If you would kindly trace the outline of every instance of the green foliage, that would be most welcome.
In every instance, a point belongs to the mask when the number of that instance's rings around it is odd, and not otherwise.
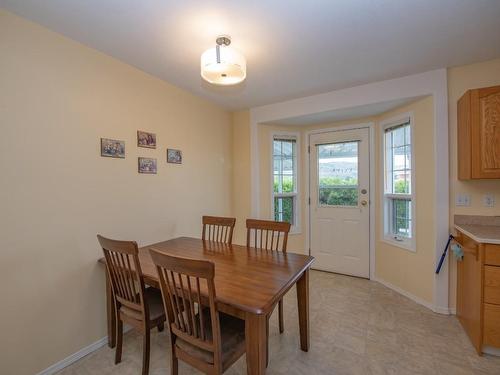
[[[320,178],[319,182],[320,186],[319,191],[319,203],[323,205],[353,206],[357,205],[358,196],[357,185],[358,182],[356,178],[351,177],[343,178],[337,176],[333,177],[326,177]]]
[[[399,180],[395,182],[394,187],[394,193],[404,193],[408,194],[410,192],[409,187],[409,182],[404,180]]]
[[[352,177],[348,177],[344,178],[336,176],[337,177],[321,177],[319,181],[320,187],[333,186],[345,186],[343,185],[356,186],[357,184],[357,178]]]
[[[282,218],[282,220],[290,223],[293,224],[293,198],[291,197],[283,197],[281,198],[275,198],[274,201],[274,216],[276,221],[281,221]],[[280,218],[279,212],[280,214],[279,205],[279,201],[280,199],[282,203],[282,208],[283,216],[284,217]]]
[[[357,205],[358,196],[358,192],[357,188],[333,188],[335,189],[327,188],[320,188],[319,193],[319,203],[323,205],[353,206]]]
[[[410,212],[410,201],[402,199],[394,199],[393,202],[394,227],[393,230],[395,234],[400,235],[407,236],[411,235],[410,230],[410,219],[411,221]]]
[[[290,193],[294,191],[293,180],[284,180],[282,184],[282,189],[284,189],[280,192],[279,189],[279,185],[277,181],[274,181],[274,192],[287,193]]]

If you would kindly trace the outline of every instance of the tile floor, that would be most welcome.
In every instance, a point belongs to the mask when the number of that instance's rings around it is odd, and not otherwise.
[[[310,299],[311,348],[308,353],[300,352],[295,291],[291,290],[285,298],[285,334],[279,335],[276,315],[271,318],[270,356],[269,374],[306,375],[321,374],[398,374],[437,374],[450,375],[473,374],[481,375],[500,374],[500,358],[489,356],[478,357],[455,317],[436,314],[376,282],[328,273],[312,271],[310,282]],[[123,362],[114,366],[114,351],[106,346],[61,371],[59,375],[88,374],[140,374],[142,357],[142,339],[132,331],[124,336]],[[170,374],[168,358],[170,354],[167,329],[162,333],[153,332],[150,375]],[[230,374],[246,374],[246,363],[244,356],[225,373]],[[199,374],[195,370],[180,361],[179,374]]]

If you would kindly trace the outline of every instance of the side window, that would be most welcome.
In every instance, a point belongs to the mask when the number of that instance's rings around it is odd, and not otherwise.
[[[384,130],[384,211],[385,219],[384,232],[386,240],[393,241],[404,245],[411,248],[413,244],[414,234],[414,225],[413,220],[414,212],[414,193],[412,189],[413,172],[412,165],[412,147],[411,126],[410,119],[395,125],[387,126]]]
[[[273,141],[273,204],[274,220],[279,221],[285,221],[290,223],[295,227],[297,223],[297,197],[298,193],[297,182],[297,142],[295,138],[281,137],[274,136]]]

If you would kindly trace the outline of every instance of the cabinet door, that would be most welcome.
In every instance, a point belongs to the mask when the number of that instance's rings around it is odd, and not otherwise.
[[[484,302],[492,304],[500,305],[500,267],[494,266],[484,266]]]
[[[475,90],[471,91],[471,115],[472,124],[471,128],[472,138],[472,178],[500,178],[500,86],[493,87]]]
[[[486,304],[484,306],[484,344],[490,346],[496,347],[500,347],[500,305]]]
[[[464,247],[464,255],[463,260],[457,262],[457,316],[478,353],[481,353],[482,332],[481,331],[481,290],[482,286],[481,279],[481,260],[479,255],[481,254],[479,246],[476,242],[464,235],[460,235],[457,239],[460,244]]]

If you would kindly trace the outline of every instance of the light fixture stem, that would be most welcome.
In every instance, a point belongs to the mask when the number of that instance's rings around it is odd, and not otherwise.
[[[220,58],[220,45],[217,44],[216,47],[216,60],[219,65],[221,61]]]

